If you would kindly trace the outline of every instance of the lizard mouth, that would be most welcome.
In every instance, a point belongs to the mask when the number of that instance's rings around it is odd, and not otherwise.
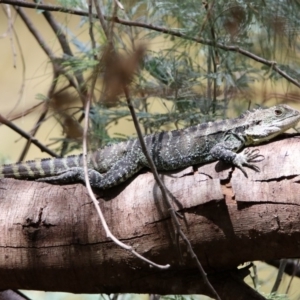
[[[285,119],[280,121],[278,125],[275,124],[275,127],[279,128],[279,130],[284,131],[290,128],[291,128],[295,127],[300,120],[300,114],[298,113],[293,116],[294,117],[289,117]]]
[[[265,127],[263,134],[257,133],[259,134],[250,134],[250,140],[251,140],[253,144],[259,144],[265,141],[268,141],[274,138],[287,130],[291,128],[294,128],[300,120],[300,113],[296,113],[292,118],[291,116],[287,117],[283,120],[278,121],[277,124],[267,125]]]

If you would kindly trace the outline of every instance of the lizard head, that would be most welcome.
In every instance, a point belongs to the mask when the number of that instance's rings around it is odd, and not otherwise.
[[[300,112],[294,109],[287,105],[280,105],[265,109],[258,109],[254,111],[248,113],[246,117],[248,125],[248,127],[245,131],[245,135],[247,140],[248,145],[258,144],[271,139],[291,128],[295,127],[300,120]]]

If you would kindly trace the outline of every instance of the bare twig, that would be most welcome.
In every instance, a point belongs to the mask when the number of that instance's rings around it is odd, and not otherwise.
[[[83,164],[85,176],[85,183],[90,197],[95,207],[107,237],[109,238],[116,244],[122,248],[130,252],[137,257],[142,260],[151,265],[160,269],[166,269],[170,267],[170,265],[160,265],[153,262],[144,257],[135,251],[132,247],[127,245],[123,243],[113,235],[109,229],[98,202],[93,193],[89,180],[87,162],[86,158],[87,156],[87,137],[88,133],[89,117],[90,103],[95,85],[97,76],[94,76],[93,82],[91,86],[91,90],[90,95],[86,104],[85,111],[84,129],[83,136]]]
[[[5,5],[5,9],[4,11],[6,14],[8,21],[8,27],[6,33],[4,35],[6,35],[7,34],[9,37],[12,50],[13,56],[13,65],[15,69],[16,67],[16,51],[13,39],[13,23],[10,6],[9,5]]]
[[[113,43],[113,34],[115,22],[111,22],[110,27],[108,32],[108,36],[107,36],[109,43]],[[117,17],[118,8],[119,6],[117,2],[115,1],[114,0],[114,5],[112,13],[112,17],[114,18]]]
[[[37,40],[46,54],[48,55],[50,59],[54,57],[54,55],[51,50],[47,45],[42,36],[38,31],[31,21],[27,16],[23,10],[23,9],[17,7],[16,10],[31,32]],[[46,116],[48,110],[47,106],[49,105],[45,104],[44,103],[45,107],[42,113],[31,134],[29,139],[27,139],[27,142],[19,158],[19,161],[22,161],[25,157],[29,149],[31,142],[33,142],[34,137],[43,121]],[[54,79],[48,92],[48,97],[50,100],[53,94],[57,83],[57,79],[59,75],[59,72],[55,62],[53,63],[54,75]],[[52,152],[52,157],[54,152],[50,151]],[[46,146],[44,146],[47,150]]]
[[[48,106],[44,104],[44,108],[43,111],[38,120],[33,128],[33,130],[31,131],[31,135],[33,138],[36,134],[39,128],[46,116],[48,111]],[[20,162],[24,160],[27,154],[29,149],[32,142],[32,139],[28,139],[24,148],[23,149],[21,154],[18,160]]]
[[[29,140],[39,148],[43,152],[45,152],[54,157],[59,157],[56,153],[49,149],[41,143],[35,138],[24,131],[2,116],[1,114],[0,117],[0,123],[1,123],[7,126],[13,130],[18,133],[23,137],[28,140]]]
[[[92,14],[93,2],[92,0],[88,0],[89,19],[89,33],[91,40],[92,47],[93,51],[93,56],[96,61],[97,59],[96,48],[96,44],[93,29],[93,16]]]
[[[14,21],[15,20],[8,22],[11,23],[11,29],[14,35],[15,40],[19,50],[22,68],[22,79],[21,86],[19,90],[19,96],[14,106],[7,115],[8,116],[14,111],[21,101],[24,94],[23,92],[25,87],[25,76],[26,66],[24,56],[20,42],[16,31],[15,30],[13,25]],[[11,18],[11,16],[9,16],[8,11],[6,14],[8,18]]]
[[[212,285],[209,281],[205,272],[196,254],[195,253],[189,240],[186,236],[181,229],[181,226],[179,222],[177,217],[176,212],[172,206],[167,196],[168,192],[164,184],[159,176],[155,165],[149,153],[145,144],[141,130],[131,101],[127,87],[124,87],[124,91],[128,106],[130,110],[137,133],[143,152],[147,159],[149,166],[158,185],[161,191],[164,200],[168,207],[168,211],[169,211],[172,219],[175,224],[176,234],[179,234],[187,246],[190,255],[192,259],[194,259],[198,268],[199,269],[203,279],[217,299],[219,300],[221,299]]]
[[[214,27],[211,17],[212,9],[214,5],[214,1],[209,5],[206,1],[204,5],[207,13],[207,18],[210,28],[211,34],[211,38],[214,43],[214,45],[209,48],[208,67],[208,74],[211,74],[211,62],[213,65],[213,73],[216,74],[217,72],[217,65],[219,62],[219,56],[216,46],[215,48],[216,40],[216,39]],[[208,83],[207,86],[207,99],[212,99],[212,104],[213,112],[214,114],[216,109],[217,93],[217,81],[215,75],[212,80],[210,75],[207,78]],[[213,92],[212,94],[211,88],[212,82],[213,84]]]
[[[68,55],[73,57],[74,56],[64,33],[63,34],[63,30],[56,20],[55,20],[50,12],[44,9],[43,14],[44,16],[47,21],[56,35],[62,49],[64,53]],[[77,81],[79,90],[78,91],[83,105],[85,104],[87,96],[87,88],[82,74],[80,71],[76,71],[78,72],[75,72],[75,77]],[[37,2],[36,0],[34,1]]]
[[[9,121],[13,121],[23,117],[32,112],[36,110],[39,106],[43,105],[43,102],[39,102],[41,103],[36,104],[22,112],[12,116],[9,119]]]
[[[58,62],[54,54],[50,48],[44,40],[42,36],[23,10],[23,9],[19,7],[15,7],[16,10],[21,17],[24,22],[39,44],[51,61],[53,66],[53,80],[48,92],[48,99],[50,100],[54,94],[57,83],[57,80],[60,74],[62,74],[69,80],[70,86],[74,87],[77,91],[83,103],[85,102],[86,93],[86,89],[82,74],[77,74],[76,78],[78,83],[78,86],[70,75],[65,72],[65,71]],[[69,55],[73,55],[65,37],[61,32],[61,28],[52,17],[50,13],[46,11],[44,14],[45,17],[55,32],[57,33],[60,44],[63,49],[63,51]],[[46,116],[48,111],[48,103],[45,103],[46,106],[38,120],[32,132],[32,136],[35,135]],[[30,146],[31,140],[29,139],[23,150],[19,160],[23,160]]]
[[[49,105],[47,100],[45,103],[44,101],[44,107],[42,112],[31,132],[31,135],[34,137],[36,134],[41,125],[45,119],[48,112]],[[48,94],[46,98],[51,99],[54,93],[55,89],[57,85],[57,80],[59,75],[57,73],[54,68],[54,74],[52,82],[47,94]],[[23,161],[30,147],[32,141],[31,140],[27,140],[27,142],[19,158],[19,161]]]
[[[280,262],[280,264],[277,275],[274,285],[271,291],[272,295],[274,293],[276,294],[277,292],[283,277],[285,268],[287,263],[287,259],[281,259]]]
[[[105,34],[107,38],[109,37],[109,33],[108,31],[107,24],[106,24],[104,15],[103,15],[99,5],[99,2],[96,0],[94,0],[94,2],[96,10],[97,13],[95,17],[99,19],[100,23]]]
[[[77,91],[77,85],[74,81],[73,78],[68,75],[60,65],[56,63],[56,58],[54,54],[51,49],[50,49],[37,29],[33,24],[30,19],[26,14],[23,9],[17,6],[14,7],[18,13],[29,30],[33,35],[43,50],[53,63],[53,66],[57,72],[64,75],[68,80],[71,86],[75,88]]]
[[[33,24],[30,19],[22,8],[18,6],[14,6],[15,9],[22,19],[23,21],[26,25],[29,30],[33,35],[37,41],[38,41],[39,45],[46,54],[50,59],[55,57],[54,53],[52,51],[48,46],[44,40],[42,35],[41,35],[37,29]]]
[[[299,266],[299,259],[297,259],[293,266],[293,273],[291,275],[288,285],[286,289],[286,294],[288,294],[293,280],[294,280],[295,276]]]

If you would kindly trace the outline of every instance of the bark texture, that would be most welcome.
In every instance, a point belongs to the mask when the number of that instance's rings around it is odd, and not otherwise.
[[[148,172],[140,175],[130,182],[104,192],[98,190],[97,195],[107,221],[113,233],[120,239],[148,258],[160,264],[171,264],[171,268],[164,271],[151,268],[107,239],[84,186],[80,184],[60,186],[34,182],[9,179],[1,180],[0,187],[0,289],[31,289],[53,291],[67,291],[77,293],[114,293],[121,292],[171,294],[208,293],[196,268],[189,256],[184,245],[180,243],[183,260],[181,262],[175,242],[173,227],[152,174]],[[183,216],[182,226],[216,290],[222,293],[231,285],[238,285],[237,274],[230,271],[243,262],[254,260],[270,260],[282,258],[299,257],[300,249],[300,172],[299,135],[257,147],[265,158],[260,164],[261,174],[250,170],[246,179],[240,171],[219,162],[206,165],[198,168],[192,167],[176,173],[162,175],[164,181],[176,200],[174,204]],[[262,299],[249,297],[244,299]]]

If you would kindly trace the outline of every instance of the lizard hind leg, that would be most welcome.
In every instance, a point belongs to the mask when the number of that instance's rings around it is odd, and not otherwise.
[[[123,182],[138,172],[142,167],[139,161],[138,153],[132,153],[119,160],[116,160],[116,162],[107,172],[102,174],[97,171],[93,169],[88,169],[88,173],[89,177],[90,185],[94,188],[106,189],[117,185]],[[40,182],[45,182],[58,184],[62,184],[80,182],[85,182],[84,169],[81,167],[74,167],[58,172],[53,176],[36,179]]]
[[[85,182],[85,178],[84,169],[80,167],[72,167],[72,168],[56,173],[56,175],[42,178],[36,179],[36,181],[57,184],[63,184],[81,182]],[[94,182],[100,182],[103,176],[98,172],[92,169],[88,169],[88,174],[92,187]]]

